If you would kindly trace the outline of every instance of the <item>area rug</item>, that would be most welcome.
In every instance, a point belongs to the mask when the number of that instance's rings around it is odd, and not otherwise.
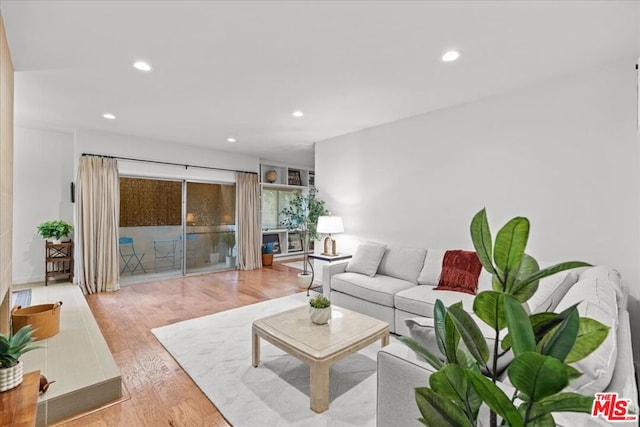
[[[155,329],[151,331],[230,423],[235,427],[252,426],[375,426],[376,398],[376,354],[380,347],[378,342],[332,365],[330,372],[330,410],[318,415],[309,408],[309,370],[308,366],[261,339],[261,364],[256,368],[251,367],[251,327],[253,320],[306,304],[309,298],[303,293],[259,303]]]
[[[18,306],[25,307],[29,307],[31,304],[31,289],[26,289],[22,290],[12,291],[12,307]]]

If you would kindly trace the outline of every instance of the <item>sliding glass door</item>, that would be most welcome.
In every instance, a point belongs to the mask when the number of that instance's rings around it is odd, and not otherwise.
[[[122,284],[148,281],[185,274],[235,268],[235,184],[192,182],[178,180],[120,177],[120,275]]]
[[[186,273],[213,271],[236,267],[235,212],[235,185],[229,184],[192,182],[186,182],[186,221],[185,256]]]

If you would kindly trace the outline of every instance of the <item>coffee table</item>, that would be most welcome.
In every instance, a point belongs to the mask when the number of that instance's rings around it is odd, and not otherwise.
[[[380,339],[383,347],[389,343],[389,329],[388,324],[368,316],[332,305],[332,317],[328,324],[322,325],[313,324],[309,318],[307,305],[254,321],[252,328],[252,366],[257,367],[260,361],[260,337],[310,366],[310,408],[317,413],[326,411],[329,407],[329,369],[331,365]]]

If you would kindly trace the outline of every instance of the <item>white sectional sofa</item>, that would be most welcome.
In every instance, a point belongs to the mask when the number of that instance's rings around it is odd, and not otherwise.
[[[542,280],[536,293],[528,302],[531,312],[560,311],[578,302],[579,315],[594,318],[611,328],[606,340],[595,352],[573,366],[585,374],[571,383],[566,390],[591,396],[598,392],[617,392],[619,397],[631,400],[630,408],[638,415],[638,394],[635,378],[626,290],[622,289],[620,274],[615,270],[604,265],[561,272]],[[354,256],[355,266],[344,263],[325,266],[323,273],[323,292],[337,305],[367,314],[387,322],[396,334],[409,336],[411,332],[404,321],[413,326],[423,322],[428,325],[436,299],[441,299],[446,306],[461,300],[466,311],[472,312],[473,295],[457,292],[435,290],[442,263],[443,250],[389,247],[383,250],[382,259],[372,276],[355,271],[362,268],[362,263]],[[414,387],[427,386],[433,369],[404,345],[396,343],[381,349],[378,355],[378,392],[377,423],[380,427],[421,425],[417,420],[420,416],[414,399]],[[557,424],[565,426],[605,426],[610,424],[602,418],[594,418],[587,414],[554,414]],[[479,277],[478,292],[491,288],[491,277],[483,270]],[[638,425],[638,422],[618,423],[614,425]],[[492,339],[492,331],[487,328],[485,336]],[[370,273],[374,262],[370,264],[364,271]],[[500,385],[508,389],[509,385],[505,383]],[[482,330],[483,322],[477,321]],[[437,354],[437,348],[430,349]]]

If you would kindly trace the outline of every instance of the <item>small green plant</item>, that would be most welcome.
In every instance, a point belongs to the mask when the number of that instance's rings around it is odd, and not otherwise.
[[[223,234],[221,239],[223,243],[227,248],[228,257],[233,255],[233,249],[236,245],[236,241],[235,232],[231,231]]]
[[[16,365],[23,354],[32,350],[42,348],[42,346],[35,346],[30,344],[34,341],[33,334],[33,330],[30,324],[23,327],[16,333],[7,337],[6,335],[0,334],[0,368],[9,368]]]
[[[53,220],[42,223],[36,227],[39,233],[44,239],[48,239],[53,238],[58,240],[63,237],[67,237],[73,230],[73,226],[66,222],[62,220]]]
[[[329,299],[322,295],[320,295],[313,298],[309,301],[310,306],[314,308],[321,309],[330,307],[331,303]]]

